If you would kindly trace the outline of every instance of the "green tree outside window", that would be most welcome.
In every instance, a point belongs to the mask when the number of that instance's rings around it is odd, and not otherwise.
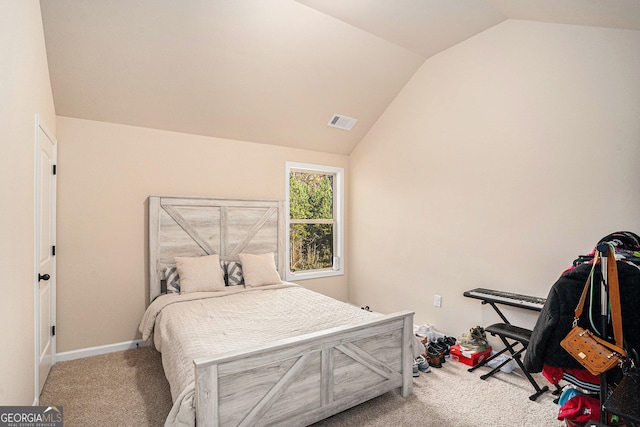
[[[314,173],[298,171],[291,171],[289,179],[290,203],[290,271],[303,271],[329,269],[333,267],[334,245],[334,176],[330,174]]]

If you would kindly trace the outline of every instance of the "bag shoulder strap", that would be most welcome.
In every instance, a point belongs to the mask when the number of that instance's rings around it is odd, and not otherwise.
[[[610,245],[607,266],[607,277],[609,288],[609,299],[611,307],[612,316],[612,320],[615,342],[619,347],[623,347],[623,342],[622,321],[620,303],[620,294],[617,268],[617,264],[615,258],[615,253],[612,247]]]
[[[586,300],[586,296],[588,292],[591,282],[591,274],[589,274],[577,306],[576,305],[575,312],[574,325],[575,325],[582,314],[584,307],[585,302]],[[595,258],[594,260],[594,264],[596,262]]]
[[[611,343],[599,337],[593,333],[589,330],[585,330],[593,339],[602,345],[614,351],[623,356],[627,356],[625,351],[621,346],[614,344]]]
[[[574,324],[575,325],[582,314],[585,305],[586,297],[590,287],[592,278],[592,274],[595,267],[599,261],[599,253],[596,249],[595,255],[593,259],[593,264],[592,269],[587,278],[585,285],[578,303],[575,309],[575,313]]]

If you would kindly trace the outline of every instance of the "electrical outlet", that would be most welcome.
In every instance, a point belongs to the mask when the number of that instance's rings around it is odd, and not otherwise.
[[[442,297],[439,295],[435,295],[434,298],[434,306],[437,307],[441,307],[442,303]]]

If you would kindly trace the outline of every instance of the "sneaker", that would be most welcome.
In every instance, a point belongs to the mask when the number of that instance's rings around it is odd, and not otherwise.
[[[426,359],[422,358],[422,363],[421,361],[418,365],[420,372],[426,373],[431,371],[430,365]]]
[[[415,360],[415,362],[414,366],[417,365],[419,371],[425,373],[430,371],[430,367],[426,359],[422,356],[418,356]]]
[[[449,336],[445,336],[444,338],[444,342],[450,347],[456,344],[457,341],[456,338]]]
[[[456,344],[456,340],[452,337],[444,336],[445,337],[438,338],[437,342],[438,344],[439,345],[445,349],[445,356],[449,356],[450,354],[450,347]]]
[[[461,346],[470,350],[480,352],[485,351],[488,347],[488,342],[483,328],[479,326],[471,329],[469,333],[466,333],[461,336],[459,341]]]
[[[419,369],[418,364],[414,363],[413,368],[413,377],[419,377]]]

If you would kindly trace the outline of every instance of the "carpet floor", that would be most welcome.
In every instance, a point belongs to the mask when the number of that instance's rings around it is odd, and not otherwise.
[[[434,368],[414,379],[414,394],[404,399],[396,392],[391,392],[317,423],[316,427],[342,426],[375,427],[404,426],[492,427],[531,426],[553,427],[564,426],[563,422],[557,420],[558,406],[552,402],[555,397],[548,391],[534,402],[527,398],[534,391],[527,379],[516,370],[512,374],[500,373],[482,382],[478,377],[490,368],[481,368],[472,374],[466,371],[467,366],[449,359],[439,370]],[[169,387],[163,372],[160,355],[152,346],[58,363],[53,367],[40,396],[40,405],[63,406],[64,422],[65,427],[84,426],[162,426],[172,405]],[[539,375],[534,375],[539,384],[546,385],[546,380]]]

